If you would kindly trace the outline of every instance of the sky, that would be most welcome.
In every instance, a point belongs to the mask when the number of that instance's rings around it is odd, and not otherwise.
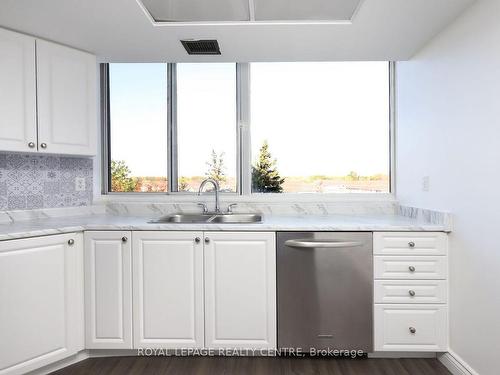
[[[306,62],[302,63],[251,63],[251,122],[252,151],[255,160],[263,140],[268,140],[271,152],[278,162],[278,168],[282,176],[345,175],[351,171],[364,175],[389,172],[389,78],[387,62]],[[228,175],[236,175],[236,81],[235,64],[227,63],[199,64],[177,64],[177,99],[179,176],[204,175],[212,149],[224,155]],[[111,150],[113,159],[126,161],[135,176],[165,176],[167,168],[167,81],[166,64],[110,64]]]

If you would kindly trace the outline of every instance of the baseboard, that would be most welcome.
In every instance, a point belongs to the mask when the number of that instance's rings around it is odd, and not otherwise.
[[[436,358],[436,353],[434,352],[374,352],[372,353],[368,353],[368,358]]]
[[[89,353],[85,350],[83,350],[69,357],[48,365],[30,372],[26,375],[45,375],[61,369],[68,366],[72,365],[88,358],[89,358]]]
[[[90,358],[103,357],[111,357],[132,356],[138,356],[138,350],[136,349],[90,349],[89,351],[88,349],[89,356]]]
[[[480,375],[476,371],[471,368],[462,358],[452,351],[450,351],[439,356],[438,355],[438,360],[454,375]]]

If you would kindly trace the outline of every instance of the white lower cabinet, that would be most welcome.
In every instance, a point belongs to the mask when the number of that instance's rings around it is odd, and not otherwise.
[[[125,231],[87,231],[85,235],[85,289],[86,347],[90,349],[132,349],[132,281],[131,258],[131,232]]]
[[[412,304],[429,303],[434,304],[447,302],[447,280],[375,280],[374,289],[374,303],[401,303]]]
[[[0,374],[23,374],[72,355],[84,348],[83,291],[83,236],[79,233],[66,234],[0,242]]]
[[[276,261],[274,232],[207,232],[185,231],[136,231],[132,232],[110,231],[98,231],[85,233],[86,337],[86,347],[90,349],[160,348],[167,349],[194,348],[276,348]]]
[[[391,233],[374,233],[374,327],[374,351],[439,352],[448,351],[448,279],[447,237],[445,233],[424,232],[420,233],[389,232]]]
[[[204,344],[203,272],[203,232],[161,232],[145,231],[143,232],[133,232],[133,292],[134,318],[134,347],[189,348],[202,348]]]
[[[375,305],[374,325],[375,327],[375,350],[384,351],[429,351],[434,352],[447,350],[447,307],[443,305]]]
[[[208,348],[276,348],[276,264],[275,233],[241,232],[205,232],[205,343]]]

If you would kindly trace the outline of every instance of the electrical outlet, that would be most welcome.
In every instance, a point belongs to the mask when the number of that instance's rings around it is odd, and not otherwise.
[[[76,177],[75,180],[75,190],[78,191],[84,191],[86,190],[85,183],[85,178],[81,177]]]
[[[430,178],[429,176],[426,176],[422,177],[422,191],[427,192],[429,191],[430,187]]]

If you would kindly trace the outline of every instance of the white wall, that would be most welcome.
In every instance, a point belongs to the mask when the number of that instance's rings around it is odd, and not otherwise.
[[[480,0],[412,59],[398,64],[397,82],[398,92],[397,167],[397,196],[403,204],[454,212],[454,231],[451,236],[450,259],[450,313],[451,325],[450,348],[480,374],[499,374],[500,346],[500,74],[500,0]],[[430,176],[430,191],[422,191],[422,176]]]

